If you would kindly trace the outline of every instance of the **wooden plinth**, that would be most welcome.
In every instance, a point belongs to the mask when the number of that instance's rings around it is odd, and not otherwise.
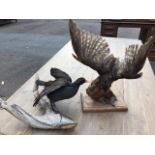
[[[127,111],[128,109],[127,105],[123,99],[119,98],[117,100],[115,104],[116,105],[115,107],[109,104],[105,103],[101,103],[92,99],[87,95],[85,94],[81,94],[81,98],[82,110],[84,112],[116,112]]]

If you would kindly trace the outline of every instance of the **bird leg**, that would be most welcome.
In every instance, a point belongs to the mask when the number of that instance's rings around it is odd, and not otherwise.
[[[60,114],[60,119],[61,117],[60,122],[62,121],[62,117],[63,117],[61,113],[58,111],[56,106],[55,103],[51,103],[51,108],[55,114]]]
[[[109,104],[112,104],[110,105],[115,106],[115,103],[117,102],[115,102],[117,99],[113,92],[110,90],[110,87],[109,89],[105,91],[103,88],[101,84],[101,81],[99,77],[94,80],[92,82],[86,90],[86,92],[88,95],[89,96],[94,100],[95,100]]]
[[[54,104],[56,103],[51,103],[51,107],[54,112],[56,113],[60,113],[57,109],[56,105]]]

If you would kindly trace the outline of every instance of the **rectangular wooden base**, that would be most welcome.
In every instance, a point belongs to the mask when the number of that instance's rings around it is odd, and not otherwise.
[[[116,100],[116,105],[115,107],[109,104],[103,103],[101,103],[92,99],[87,95],[85,94],[81,94],[81,98],[82,110],[84,112],[114,112],[127,111],[128,109],[127,105],[123,99],[118,98],[117,102]]]

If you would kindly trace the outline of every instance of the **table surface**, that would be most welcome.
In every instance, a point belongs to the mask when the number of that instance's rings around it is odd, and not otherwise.
[[[81,110],[80,93],[85,91],[85,90],[88,85],[86,84],[82,86],[76,96],[71,99],[58,102],[57,106],[61,113],[66,115],[79,123],[74,129],[64,130],[46,130],[34,129],[21,122],[4,110],[0,111],[0,132],[4,134],[52,134],[50,135],[57,134],[155,134],[155,103],[154,99],[155,85],[155,81],[153,73],[150,65],[148,60],[147,60],[143,69],[143,75],[140,79],[132,80],[126,80],[124,79],[114,82],[112,89],[116,95],[121,95],[127,103],[128,107],[128,112],[113,112],[91,113],[83,113]],[[71,54],[73,51],[70,41],[51,59],[38,71],[41,80],[48,80],[52,78],[50,75],[49,71],[51,67],[56,67],[62,69],[71,75],[72,79],[74,80],[79,77],[84,77],[90,80],[94,79],[98,75],[95,71],[88,67],[80,63],[73,58]],[[8,99],[8,104],[17,104],[27,111],[34,114],[38,114],[39,112],[38,108],[32,108],[34,97],[32,90],[33,90],[35,76],[33,76]],[[106,38],[106,39],[110,46],[111,51],[117,56],[123,58],[124,52],[126,47],[131,44],[141,44],[141,41],[132,39]]]

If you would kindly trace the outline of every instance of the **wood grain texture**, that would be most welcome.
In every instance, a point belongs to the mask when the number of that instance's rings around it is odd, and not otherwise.
[[[48,134],[52,135],[59,134],[120,134],[155,134],[155,106],[154,102],[155,82],[154,76],[148,60],[147,60],[143,69],[143,74],[142,78],[135,80],[119,80],[113,83],[112,88],[113,92],[118,96],[124,96],[124,100],[127,102],[128,108],[128,112],[123,113],[121,112],[95,113],[83,113],[81,110],[80,93],[85,91],[88,86],[87,84],[83,85],[80,89],[76,96],[71,99],[58,102],[57,105],[59,111],[67,116],[71,118],[78,123],[77,127],[71,130],[43,130],[33,129],[19,121],[15,118],[5,111],[0,111],[0,132],[4,134],[31,134],[35,135],[42,134]],[[89,67],[83,65],[77,61],[72,57],[73,49],[71,48],[71,44],[70,42],[63,48],[50,60],[37,72],[41,80],[48,80],[52,78],[49,72],[51,67],[55,67],[59,68],[63,70],[73,77],[73,81],[77,78],[82,76],[89,80],[92,80],[97,77],[97,73]],[[32,106],[34,98],[32,90],[34,84],[35,76],[32,76],[28,81],[11,96],[8,100],[8,104],[17,104],[27,111],[34,114],[40,114],[39,107],[33,108]],[[125,50],[127,46],[134,43],[141,44],[140,40],[107,38],[106,39],[112,51],[119,57],[123,57]]]
[[[128,110],[127,105],[123,99],[125,97],[121,96],[117,96],[117,101],[116,99],[115,103],[116,101],[115,106],[112,106],[112,104],[109,104],[104,102],[96,101],[90,98],[88,95],[81,93],[80,98],[81,96],[81,100],[82,110],[84,112],[121,112],[126,111]]]

